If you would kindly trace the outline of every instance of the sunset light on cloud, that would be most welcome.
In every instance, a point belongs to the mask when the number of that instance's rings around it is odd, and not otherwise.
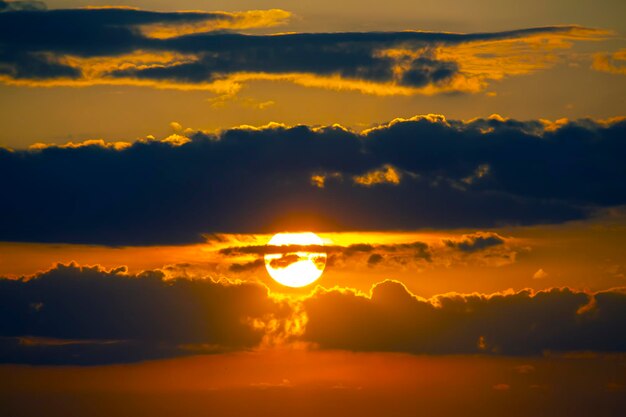
[[[391,0],[383,3],[225,0],[205,1],[0,1],[0,179],[0,416],[320,416],[623,416],[626,412],[626,46],[626,3],[620,1],[480,2]]]

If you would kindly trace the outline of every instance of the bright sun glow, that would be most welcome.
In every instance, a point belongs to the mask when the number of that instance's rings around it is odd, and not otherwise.
[[[268,272],[273,279],[283,285],[291,287],[302,287],[310,284],[317,280],[322,274],[325,267],[327,256],[325,252],[295,251],[294,252],[272,253],[266,254],[264,258],[266,267]],[[273,236],[267,245],[274,246],[287,246],[291,245],[306,246],[323,246],[323,240],[312,232],[304,232],[302,233],[279,233]]]

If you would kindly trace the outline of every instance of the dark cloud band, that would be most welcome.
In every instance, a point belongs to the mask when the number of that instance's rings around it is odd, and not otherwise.
[[[347,289],[317,290],[300,301],[287,303],[272,299],[265,287],[255,283],[235,284],[207,279],[165,279],[160,271],[149,271],[135,275],[126,273],[124,268],[108,271],[96,267],[59,266],[28,279],[0,279],[0,363],[63,364],[85,365],[130,362],[203,353],[212,353],[255,348],[279,329],[282,342],[306,342],[322,349],[343,349],[355,351],[385,351],[424,354],[471,354],[538,355],[550,351],[558,352],[577,351],[626,352],[626,336],[622,330],[626,324],[626,293],[619,289],[591,294],[565,289],[485,295],[448,294],[427,300],[415,297],[399,282],[386,281],[375,286],[370,296],[358,295]],[[292,322],[297,319],[306,324],[302,332],[293,332]]]
[[[93,363],[124,362],[205,352],[211,353],[236,349],[246,349],[259,345],[264,334],[246,321],[271,315],[279,319],[290,312],[268,296],[266,288],[251,283],[241,284],[216,283],[210,280],[165,279],[160,271],[149,271],[136,275],[126,274],[124,268],[108,271],[98,268],[60,265],[29,280],[0,280],[0,361],[68,363]]]
[[[323,128],[274,126],[260,129],[231,129],[218,134],[194,133],[187,142],[144,140],[122,148],[92,144],[10,151],[0,148],[0,176],[3,180],[3,201],[0,207],[0,240],[9,241],[85,243],[113,245],[185,244],[203,241],[203,233],[254,233],[312,229],[318,231],[415,229],[422,228],[485,228],[508,224],[517,225],[560,222],[586,218],[595,209],[626,204],[626,168],[622,160],[626,152],[626,122],[598,123],[586,119],[556,127],[534,122],[482,118],[469,122],[450,121],[433,117],[417,117],[357,133],[336,126]],[[489,240],[468,244],[473,246],[496,243]],[[326,182],[311,181],[326,176]]]
[[[31,85],[82,85],[120,83],[220,90],[213,83],[221,81],[235,85],[246,80],[276,77],[291,78],[326,77],[325,88],[332,88],[335,82],[351,82],[372,84],[377,87],[353,86],[343,87],[382,94],[416,94],[422,90],[474,92],[483,89],[487,79],[499,79],[503,75],[464,73],[457,54],[448,54],[444,57],[436,53],[439,47],[458,47],[474,43],[556,36],[574,40],[583,40],[600,36],[601,31],[573,26],[552,26],[488,33],[463,34],[411,31],[393,32],[337,33],[303,33],[268,35],[257,35],[227,32],[250,27],[271,26],[284,20],[290,13],[280,10],[256,11],[235,13],[219,12],[157,12],[126,8],[72,9],[47,10],[35,7],[17,7],[15,2],[2,2],[0,8],[0,45],[0,76],[4,82]],[[101,58],[98,72],[86,59]],[[124,56],[122,66],[114,60]],[[168,36],[158,35],[165,30]]]
[[[555,289],[535,293],[524,291],[512,294],[476,295],[447,295],[428,300],[416,298],[400,282],[386,281],[374,287],[370,298],[343,291],[322,291],[304,302],[308,317],[305,339],[328,349],[344,349],[358,351],[396,351],[423,354],[462,354],[475,353],[517,355],[539,355],[547,352],[580,351],[599,351],[622,352],[626,349],[626,337],[620,330],[626,323],[626,294],[623,290],[607,291],[591,295],[566,289]]]

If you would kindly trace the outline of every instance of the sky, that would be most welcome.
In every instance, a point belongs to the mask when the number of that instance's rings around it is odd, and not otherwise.
[[[626,26],[624,1],[422,1],[392,0],[380,3],[312,1],[97,1],[0,1],[0,179],[0,414],[14,416],[51,415],[353,415],[620,416],[626,412],[626,250]]]

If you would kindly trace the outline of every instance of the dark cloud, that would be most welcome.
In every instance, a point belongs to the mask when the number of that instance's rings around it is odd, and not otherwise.
[[[250,262],[240,263],[234,263],[229,266],[229,271],[235,273],[240,273],[254,271],[258,269],[264,267],[265,263],[263,259],[256,259]]]
[[[228,247],[220,250],[220,254],[228,256],[251,255],[280,254],[286,255],[287,254],[291,254],[297,252],[333,252],[341,249],[343,247],[335,246],[313,245],[297,245],[253,245]]]
[[[252,233],[310,229],[320,231],[413,229],[422,228],[486,228],[510,224],[556,223],[586,217],[596,208],[626,204],[626,169],[621,156],[626,154],[626,120],[603,125],[585,119],[546,131],[534,122],[479,120],[467,123],[427,118],[399,121],[359,134],[335,126],[315,129],[304,126],[227,130],[220,134],[195,133],[189,142],[181,145],[157,141],[140,141],[121,149],[93,145],[9,151],[0,148],[0,175],[3,179],[3,201],[0,207],[0,241],[60,242],[124,245],[182,244],[202,241],[204,233]],[[385,183],[362,187],[352,179],[385,164],[391,165],[404,174],[398,184]],[[310,183],[311,175],[321,172],[341,172],[345,181],[332,182],[321,188]],[[489,166],[488,172],[472,181],[463,181],[481,166]]]
[[[376,245],[375,248],[380,251],[384,251],[392,253],[397,252],[408,252],[413,258],[418,260],[421,259],[431,262],[432,258],[431,249],[427,243],[417,241],[419,242],[404,243],[402,244],[396,244]]]
[[[311,342],[323,349],[345,349],[359,351],[388,351],[437,354],[460,354],[475,353],[517,355],[533,355],[551,351],[626,351],[626,336],[620,331],[626,324],[626,291],[614,290],[589,294],[563,288],[533,293],[529,291],[487,295],[462,295],[448,294],[428,300],[417,298],[398,282],[386,281],[375,286],[369,298],[344,289],[324,290],[319,288],[311,295],[297,302],[280,302],[268,295],[267,288],[258,284],[218,282],[207,279],[165,279],[160,271],[150,271],[130,276],[123,267],[108,271],[97,267],[59,266],[28,279],[0,279],[0,363],[65,364],[94,364],[119,363],[203,353],[250,349],[258,346],[278,331],[282,341]],[[306,316],[304,333],[290,331],[293,320],[302,320],[302,314]]]
[[[370,267],[385,263],[385,264],[400,265],[406,266],[412,263],[428,262],[432,262],[432,248],[427,244],[420,241],[416,242],[393,244],[353,244],[346,247],[336,246],[335,249],[330,251],[329,264],[332,266],[346,262],[351,261],[361,262],[365,263]]]
[[[198,55],[197,59],[191,62],[142,69],[132,68],[112,72],[110,76],[190,83],[211,82],[233,73],[244,72],[256,72],[274,74],[299,73],[311,73],[324,76],[339,75],[343,78],[365,80],[375,82],[390,82],[394,80],[394,69],[397,61],[389,57],[379,56],[375,53],[377,49],[397,47],[407,43],[413,48],[439,42],[457,43],[457,39],[439,39],[416,32],[411,37],[401,33],[389,34],[342,33],[332,34],[293,34],[274,36],[257,36],[234,34],[191,35],[183,39],[172,40],[164,44],[164,48]],[[420,87],[450,80],[458,71],[456,63],[423,57],[412,61],[398,84],[407,86]]]
[[[505,243],[505,239],[496,233],[476,233],[478,234],[464,235],[462,239],[458,240],[445,240],[443,241],[446,246],[465,252],[470,253],[496,246],[502,245]]]
[[[269,264],[273,268],[285,268],[291,265],[307,258],[296,254],[291,253],[289,254],[284,254],[277,258],[271,260]]]
[[[298,254],[302,252],[322,254],[324,255],[313,258],[316,263],[317,261],[322,269],[325,264],[332,266],[352,258],[358,258],[362,255],[367,255],[374,251],[383,252],[370,255],[367,259],[368,266],[372,266],[381,262],[387,258],[397,263],[406,264],[410,262],[423,260],[428,262],[432,261],[431,247],[423,241],[397,244],[376,244],[357,243],[346,246],[334,245],[254,245],[229,247],[221,249],[219,253],[227,257],[247,255],[255,255],[261,257],[267,254],[280,254],[281,256],[272,260],[269,264],[275,268],[283,268],[306,258]],[[257,264],[261,265],[264,261],[260,258],[252,262],[241,264],[235,263],[230,267],[230,272],[246,272],[251,269]]]
[[[566,289],[555,289],[534,294],[526,290],[513,294],[475,295],[446,295],[430,300],[415,298],[400,282],[386,281],[373,287],[371,299],[348,291],[321,291],[304,301],[308,319],[304,338],[324,349],[344,349],[358,351],[395,351],[422,354],[468,354],[475,353],[517,355],[536,355],[551,351],[600,351],[623,352],[626,348],[626,335],[621,330],[626,324],[626,292],[615,290],[591,295]]]
[[[128,8],[106,8],[62,9],[46,10],[45,5],[38,2],[1,2],[0,11],[6,11],[0,15],[0,73],[15,79],[37,79],[78,78],[82,76],[81,69],[71,65],[64,60],[67,56],[82,57],[112,57],[142,51],[162,51],[164,47],[159,39],[150,36],[139,29],[156,25],[176,27],[214,21],[236,21],[239,15],[222,12],[157,12]],[[42,63],[47,63],[49,67],[47,72]]]
[[[67,78],[76,79],[80,77],[81,73],[78,69],[61,63],[57,61],[53,58],[44,54],[37,54],[27,53],[17,50],[6,50],[0,51],[0,74],[7,75],[16,80],[25,79],[33,79],[37,80],[51,78]],[[1,65],[1,63],[12,62],[12,65]]]
[[[369,266],[374,266],[382,262],[384,259],[382,255],[378,254],[375,253],[375,254],[370,255],[367,262]]]
[[[321,252],[328,253],[342,253],[349,256],[359,253],[365,253],[373,251],[377,247],[387,247],[391,250],[395,250],[395,247],[401,247],[405,244],[393,245],[377,245],[358,243],[346,246],[332,245],[299,245],[295,244],[287,245],[249,245],[228,247],[220,250],[220,254],[228,256],[251,255],[280,254],[289,254],[297,252],[310,252],[317,253]]]
[[[19,11],[42,11],[48,9],[45,3],[41,1],[6,1],[0,0],[0,12]]]
[[[183,279],[165,280],[163,274],[157,271],[150,271],[135,275],[126,274],[124,268],[108,271],[96,268],[61,265],[29,279],[13,280],[0,278],[0,362],[73,363],[83,364],[132,361],[189,354],[205,351],[219,351],[250,348],[259,345],[264,333],[246,323],[251,320],[271,315],[279,319],[290,312],[269,297],[265,287],[253,283],[241,284]]]
[[[27,337],[6,337],[0,339],[0,363],[28,364],[37,365],[96,365],[122,363],[128,363],[176,357],[200,353],[220,353],[220,349],[208,347],[197,351],[186,350],[184,346],[132,340],[126,341],[58,340],[43,338],[39,339]]]
[[[95,81],[82,73],[81,64],[67,62],[66,57],[113,57],[134,53],[162,54],[168,52],[185,56],[151,64],[132,65],[133,59],[127,58],[123,68],[113,65],[96,77],[101,83],[114,78],[188,84],[207,84],[237,73],[290,74],[310,74],[394,85],[400,87],[448,86],[454,91],[451,81],[461,72],[459,63],[450,58],[437,58],[436,50],[438,46],[523,38],[538,35],[568,36],[577,31],[585,31],[586,35],[575,37],[581,39],[590,36],[587,29],[572,26],[535,28],[491,33],[463,34],[411,31],[397,32],[331,33],[304,33],[271,35],[254,35],[225,32],[219,25],[212,29],[210,25],[187,31],[180,29],[212,21],[231,22],[234,29],[242,15],[220,12],[155,12],[130,8],[66,9],[47,10],[25,5],[37,3],[0,3],[9,13],[0,13],[0,44],[4,52],[0,57],[0,73],[14,80],[79,79]],[[154,25],[167,26],[173,31],[173,35],[163,40],[144,28]],[[281,12],[275,19],[283,19],[287,12],[268,10],[267,16]],[[403,50],[402,55],[385,53],[391,50]],[[48,63],[48,71],[42,64],[43,56]],[[36,62],[38,66],[35,71],[30,70]],[[259,19],[261,26],[265,19]]]

